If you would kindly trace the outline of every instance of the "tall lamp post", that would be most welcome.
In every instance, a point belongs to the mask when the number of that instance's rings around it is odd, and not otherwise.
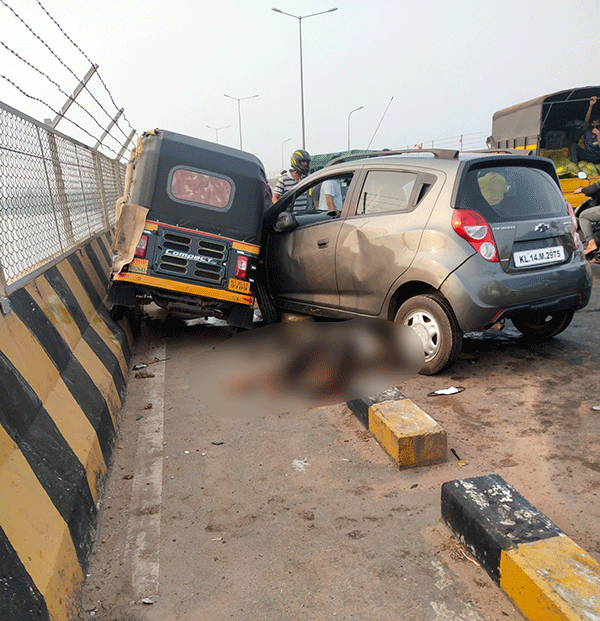
[[[240,150],[242,150],[242,134],[241,113],[241,109],[240,102],[245,100],[258,97],[259,95],[255,95],[242,98],[238,98],[234,97],[224,94],[225,97],[238,101],[238,110],[239,128]]]
[[[208,128],[215,130],[216,134],[216,144],[219,144],[218,136],[218,132],[219,130],[228,128],[231,126],[226,126],[217,128],[215,127],[209,126],[207,125]]]
[[[292,15],[277,8],[273,7],[273,11],[284,15],[292,17],[298,20],[299,29],[300,71],[301,108],[302,138],[302,149],[305,149],[305,125],[304,102],[303,69],[302,42],[302,20],[311,17],[327,13],[333,12],[338,10],[337,7],[327,10],[303,16]]]
[[[284,168],[284,145],[291,140],[291,138],[287,138],[289,139],[284,140],[282,144],[282,153],[281,157],[282,165],[282,171]]]
[[[347,150],[350,151],[350,117],[352,113],[357,111],[363,109],[364,105],[354,109],[348,114],[348,146]]]

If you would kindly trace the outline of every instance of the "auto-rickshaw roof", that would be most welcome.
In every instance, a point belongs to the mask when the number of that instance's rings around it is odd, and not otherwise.
[[[588,86],[584,87],[563,90],[541,96],[536,98],[498,111],[493,115],[492,134],[495,141],[506,140],[524,137],[537,137],[540,133],[551,110],[557,106],[561,106],[561,117],[575,119],[584,118],[590,98],[594,95],[600,96],[600,86]],[[597,112],[600,113],[600,107]]]
[[[157,129],[144,135],[141,152],[137,159],[133,177],[130,201],[149,208],[148,219],[179,227],[198,230],[240,241],[257,244],[260,238],[265,198],[266,177],[263,165],[257,157],[247,152],[173,132]],[[222,208],[192,200],[185,200],[171,191],[176,174],[179,169],[224,180],[230,188],[230,202]]]

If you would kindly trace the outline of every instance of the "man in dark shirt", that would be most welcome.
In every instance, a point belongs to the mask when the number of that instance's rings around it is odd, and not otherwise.
[[[600,120],[596,117],[590,120],[593,108],[597,101],[597,96],[590,97],[590,102],[583,126],[584,133],[583,138],[583,146],[579,147],[576,143],[571,144],[570,149],[571,160],[575,162],[580,160],[592,163],[600,163]]]
[[[579,217],[579,223],[584,238],[583,243],[587,242],[584,252],[586,256],[599,249],[593,235],[592,222],[600,220],[600,180],[588,186],[576,188],[573,193],[576,194],[583,193],[587,196],[591,197],[590,207],[584,210]]]

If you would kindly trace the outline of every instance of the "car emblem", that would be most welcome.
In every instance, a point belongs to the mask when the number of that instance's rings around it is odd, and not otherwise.
[[[534,229],[537,232],[544,232],[548,230],[549,230],[549,225],[545,223],[541,223],[537,225],[536,225]]]

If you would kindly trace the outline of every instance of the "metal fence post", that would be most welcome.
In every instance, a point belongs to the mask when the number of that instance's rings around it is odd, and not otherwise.
[[[106,193],[102,171],[102,168],[99,156],[96,152],[92,152],[92,157],[94,162],[94,166],[96,178],[97,183],[100,191],[102,206],[102,214],[104,227],[108,227],[109,223],[108,214],[108,209]]]
[[[66,239],[63,245],[67,247],[74,245],[74,237],[72,223],[70,217],[67,195],[55,137],[54,133],[49,130],[48,135],[49,145],[58,194],[61,216],[65,231]]]
[[[1,261],[0,264],[0,309],[4,315],[10,314],[10,303],[6,291],[6,283],[3,269]]]

